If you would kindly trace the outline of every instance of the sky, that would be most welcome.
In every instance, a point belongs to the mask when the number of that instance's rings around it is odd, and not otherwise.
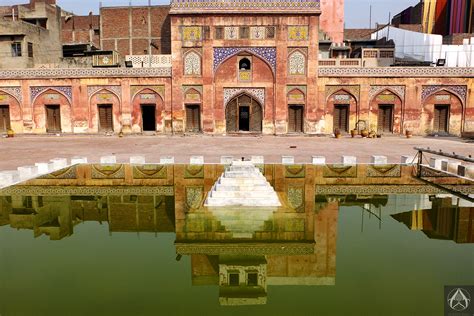
[[[370,5],[372,5],[372,27],[376,22],[383,23],[387,23],[389,18],[390,12],[392,17],[406,8],[417,4],[420,0],[345,0],[345,28],[369,28],[369,19]],[[130,1],[134,5],[147,5],[149,0],[61,0],[57,0],[58,5],[65,10],[70,11],[78,15],[86,15],[91,11],[98,14],[99,4],[101,1],[103,6],[117,6],[128,5]],[[9,5],[30,2],[27,0],[0,0],[0,5]],[[151,0],[151,5],[165,4],[169,4],[169,0]]]

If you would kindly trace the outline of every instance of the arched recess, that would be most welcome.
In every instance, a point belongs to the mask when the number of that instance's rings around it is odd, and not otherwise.
[[[306,74],[307,62],[306,54],[302,51],[298,49],[297,49],[293,51],[292,51],[288,57],[288,73],[291,75],[304,75]]]
[[[202,96],[201,92],[196,89],[192,87],[190,87],[184,91],[184,98],[185,120],[185,131],[189,133],[198,133],[202,131],[202,125],[201,121],[202,115]]]
[[[200,76],[201,74],[202,65],[201,56],[197,51],[193,50],[188,50],[190,51],[186,52],[183,58],[184,62],[183,68],[184,70],[184,75],[191,76]]]
[[[421,123],[421,127],[424,131],[425,134],[437,134],[444,135],[442,134],[461,135],[463,107],[464,107],[463,101],[455,94],[447,90],[442,89],[428,96],[423,102],[423,109]]]
[[[288,123],[288,127],[287,129],[288,133],[302,133],[304,132],[305,94],[303,91],[297,88],[294,88],[289,91],[287,95],[288,115],[287,121]]]
[[[263,111],[261,104],[250,95],[246,93],[244,93],[232,99],[227,103],[225,108],[226,128],[227,133],[247,132],[262,133]]]
[[[20,103],[18,99],[14,96],[6,91],[0,89],[0,132],[6,132],[8,128],[11,128],[15,133],[19,133],[23,132],[23,128],[22,111]]]
[[[132,132],[153,131],[160,131],[163,127],[163,117],[164,101],[159,93],[150,88],[146,88],[139,91],[133,96],[132,103]]]
[[[121,129],[121,104],[120,99],[113,91],[104,88],[95,92],[91,95],[89,100],[90,110],[89,128],[91,132],[119,132]]]
[[[34,98],[33,102],[33,125],[34,131],[39,132],[62,133],[60,132],[68,133],[72,133],[73,120],[70,101],[63,93],[55,89],[51,88],[44,91]]]
[[[402,133],[402,98],[395,92],[388,88],[386,88],[371,99],[370,104],[370,111],[374,118],[374,125],[376,121],[376,130],[378,134],[397,133]]]
[[[250,63],[250,70],[251,74],[248,81],[255,82],[274,82],[274,73],[270,64],[265,60],[257,55],[247,51],[241,51],[225,59],[215,70],[214,81],[217,83],[225,81],[226,82],[238,82],[240,72],[239,63],[242,60],[247,59]]]
[[[327,102],[326,123],[328,126],[332,126],[332,131],[339,129],[343,133],[347,133],[351,129],[355,128],[357,121],[357,116],[358,102],[356,97],[352,94],[344,89],[340,89],[332,94],[328,97]]]

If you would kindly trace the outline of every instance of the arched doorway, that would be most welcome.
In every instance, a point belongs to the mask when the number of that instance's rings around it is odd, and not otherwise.
[[[158,130],[162,127],[162,122],[163,100],[158,93],[151,89],[143,89],[135,95],[133,99],[132,122],[132,131],[137,133],[142,132],[154,132]]]
[[[426,98],[423,104],[423,109],[422,122],[426,134],[450,135],[460,135],[462,122],[463,104],[461,100],[457,95],[445,90],[441,90]]]
[[[6,132],[10,127],[13,131],[18,133],[23,131],[22,116],[20,105],[19,101],[12,95],[4,91],[0,90],[0,132]]]
[[[372,114],[376,117],[377,127],[377,133],[382,134],[401,133],[401,115],[402,101],[399,96],[388,89],[386,89],[376,95],[371,101],[370,106],[370,110]]]
[[[333,126],[332,131],[338,130],[343,133],[347,133],[351,129],[355,128],[356,123],[357,105],[357,100],[352,94],[342,89],[331,95],[328,99],[327,104],[327,109],[332,110],[332,114]],[[329,115],[328,121],[330,117]]]
[[[72,125],[71,104],[67,97],[62,93],[54,89],[47,89],[36,97],[33,102],[33,119],[35,132],[59,133],[63,132],[68,133],[72,133]]]
[[[93,94],[90,99],[90,128],[95,132],[103,132],[107,133],[121,130],[120,117],[121,113],[120,100],[116,94],[106,89],[101,89]]]
[[[262,106],[251,96],[247,94],[242,94],[229,101],[225,108],[226,122],[226,129],[227,133],[248,132],[260,133],[262,130],[262,118],[263,120]]]
[[[304,118],[305,98],[305,94],[300,89],[294,89],[289,92],[287,96],[288,102],[288,133],[304,133]]]

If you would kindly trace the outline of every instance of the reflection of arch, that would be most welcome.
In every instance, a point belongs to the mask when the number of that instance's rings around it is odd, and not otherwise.
[[[226,131],[229,133],[242,131],[257,132],[261,132],[262,130],[263,112],[262,105],[254,98],[249,94],[245,93],[242,93],[235,97],[228,102],[225,107],[226,127]]]
[[[288,62],[289,74],[292,75],[304,75],[306,72],[306,57],[304,53],[299,50],[295,50],[290,54],[288,58]]]
[[[201,57],[196,51],[192,50],[189,50],[184,56],[184,74],[187,75],[200,75],[201,73]]]
[[[119,96],[113,91],[109,89],[105,88],[101,88],[96,91],[90,95],[89,100],[90,107],[89,108],[89,126],[92,130],[97,132],[99,129],[99,114],[98,107],[103,106],[110,105],[112,108],[112,125],[113,131],[117,131],[121,129],[120,117],[121,113],[121,104]]]
[[[144,109],[141,107],[146,105],[145,114],[151,113],[153,108],[149,108],[154,105],[154,119],[152,115],[153,122],[149,123],[154,126],[153,130],[157,130],[157,125],[162,125],[164,101],[161,95],[153,89],[149,88],[144,88],[135,93],[132,99],[132,131],[139,132],[144,130],[143,122],[144,116]],[[147,118],[145,115],[145,119]]]
[[[59,90],[54,88],[41,89],[41,92],[34,96],[32,101],[33,109],[33,122],[36,129],[45,131],[47,127],[47,107],[59,106],[59,113],[55,112],[59,117],[60,126],[57,126],[61,132],[72,132],[72,122],[73,120],[71,112],[71,105],[70,100],[66,94]]]

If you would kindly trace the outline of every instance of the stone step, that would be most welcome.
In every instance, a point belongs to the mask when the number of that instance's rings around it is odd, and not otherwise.
[[[251,198],[220,198],[214,197],[216,198],[207,198],[205,205],[208,206],[276,206],[281,206],[278,198],[271,199]]]
[[[215,198],[259,198],[266,199],[277,198],[277,196],[275,192],[267,191],[211,191],[210,196],[210,197]]]
[[[234,185],[232,186],[239,185],[266,185],[270,186],[270,184],[265,180],[267,179],[249,178],[225,178],[221,177],[220,179],[219,177],[217,184],[220,185]]]
[[[256,173],[252,173],[244,171],[225,171],[223,177],[226,178],[264,178],[263,175]]]
[[[260,171],[259,169],[252,165],[253,166],[234,166],[232,165],[228,167],[227,166],[226,171],[241,171],[250,172],[258,174]]]
[[[216,191],[226,191],[224,192],[231,191],[236,191],[243,192],[256,191],[271,192],[275,192],[272,188],[265,184],[261,184],[257,185],[258,184],[250,185],[236,185],[227,184],[223,185],[215,186],[214,189]]]

